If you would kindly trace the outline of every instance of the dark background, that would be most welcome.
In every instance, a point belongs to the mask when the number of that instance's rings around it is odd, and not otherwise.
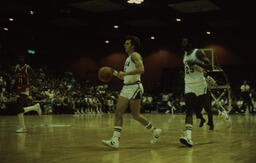
[[[216,63],[222,66],[227,74],[230,81],[236,88],[246,79],[253,83],[255,79],[254,61],[255,59],[254,44],[253,17],[253,6],[247,2],[240,0],[233,1],[217,0],[146,0],[141,5],[129,4],[124,0],[119,1],[115,0],[24,0],[17,1],[11,0],[1,1],[0,10],[0,54],[2,67],[14,64],[18,55],[26,55],[28,63],[34,67],[41,67],[47,65],[48,69],[52,71],[70,71],[79,77],[93,80],[97,80],[97,72],[98,68],[104,65],[112,66],[117,69],[121,70],[125,59],[125,55],[122,48],[125,35],[130,34],[140,36],[143,44],[143,54],[146,71],[144,77],[145,84],[149,87],[158,85],[163,88],[175,87],[182,73],[182,55],[179,51],[179,45],[182,37],[190,37],[200,47],[215,48]],[[36,51],[36,54],[28,54],[27,49],[32,49]],[[176,18],[180,18],[182,22],[176,22]],[[113,28],[114,25],[119,25],[118,29]],[[209,35],[205,34],[208,30],[212,33]],[[152,35],[156,38],[153,40],[149,39]],[[109,44],[105,44],[105,40],[110,40]],[[15,21],[8,21],[12,17]],[[146,84],[150,82],[158,84]],[[8,31],[3,29],[8,27]]]

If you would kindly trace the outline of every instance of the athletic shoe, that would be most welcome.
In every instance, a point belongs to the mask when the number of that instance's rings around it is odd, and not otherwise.
[[[157,128],[153,130],[153,137],[150,142],[151,144],[155,144],[159,138],[162,131],[161,129]]]
[[[192,147],[193,145],[192,139],[185,137],[180,137],[180,142],[185,145],[189,147]]]
[[[26,133],[27,131],[27,129],[22,127],[22,128],[16,130],[16,133]]]
[[[119,141],[117,141],[110,139],[112,140],[102,140],[102,143],[106,146],[117,149],[119,148]]]
[[[209,130],[214,130],[214,125],[212,124],[207,123],[208,127],[209,125]]]

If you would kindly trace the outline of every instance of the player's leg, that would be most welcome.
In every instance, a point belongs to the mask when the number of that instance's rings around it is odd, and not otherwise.
[[[25,107],[24,108],[24,113],[26,113],[32,111],[36,111],[40,117],[42,115],[42,111],[40,107],[40,104],[38,103],[36,104],[31,106]]]
[[[25,127],[24,114],[24,106],[26,105],[27,101],[27,96],[22,94],[18,97],[16,105],[16,107],[18,119],[18,129],[15,131],[18,133],[22,133],[27,132],[26,125]]]
[[[193,117],[193,111],[195,107],[199,107],[195,105],[199,104],[198,103],[196,95],[193,93],[189,93],[185,94],[185,103],[187,107],[186,113],[185,124],[185,136],[180,138],[180,142],[185,145],[189,147],[192,147],[193,144],[192,139],[192,133]]]
[[[196,114],[196,118],[201,120],[200,121],[199,127],[203,127],[204,123],[205,123],[205,119],[203,118],[202,111],[202,107],[201,107],[197,110]]]
[[[208,117],[208,121],[207,125],[208,124],[210,128],[208,129],[212,130],[214,129],[213,116],[212,110],[211,107],[211,97],[209,93],[206,94],[201,96],[200,97],[200,102],[202,106],[205,110],[207,113]]]
[[[113,148],[119,148],[119,143],[120,135],[122,130],[123,120],[123,115],[127,108],[128,108],[128,104],[129,102],[128,98],[121,96],[119,96],[116,107],[115,115],[114,128],[113,135],[111,139],[109,140],[102,140],[102,142],[103,144]]]
[[[150,142],[151,144],[155,144],[160,136],[160,135],[162,131],[161,129],[157,128],[154,127],[151,122],[148,121],[145,117],[140,114],[141,103],[141,99],[139,98],[140,99],[136,99],[130,100],[130,105],[131,113],[134,119],[136,120],[143,125],[147,129],[153,133],[153,138]],[[137,96],[139,96],[138,94]]]

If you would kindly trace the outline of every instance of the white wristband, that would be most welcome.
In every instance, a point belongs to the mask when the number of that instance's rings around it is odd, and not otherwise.
[[[114,77],[115,76],[119,75],[118,74],[118,73],[115,69],[113,72]]]

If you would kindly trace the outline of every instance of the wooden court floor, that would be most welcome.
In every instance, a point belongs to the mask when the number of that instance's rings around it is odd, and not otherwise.
[[[26,115],[25,119],[29,133],[15,134],[17,122],[17,116],[0,116],[0,163],[50,163],[54,162],[71,163],[75,163],[79,162],[86,163],[202,163],[229,163],[231,162],[238,163],[242,162],[247,163],[256,163],[256,117],[252,115],[231,115],[232,123],[232,128],[227,128],[224,121],[220,118],[214,115],[215,131],[209,131],[207,124],[202,128],[198,127],[199,121],[194,119],[193,134],[194,147],[190,148],[186,147],[179,143],[179,137],[184,133],[184,115],[156,114],[144,114],[145,117],[152,121],[153,125],[162,128],[163,132],[158,143],[153,145],[149,144],[152,134],[137,122],[133,120],[129,114],[125,114],[124,119],[124,128],[121,134],[120,145],[120,149],[114,150],[102,145],[100,140],[110,138],[112,135],[114,114],[106,114],[98,115],[89,114],[85,115],[44,115],[41,117],[34,115]]]

